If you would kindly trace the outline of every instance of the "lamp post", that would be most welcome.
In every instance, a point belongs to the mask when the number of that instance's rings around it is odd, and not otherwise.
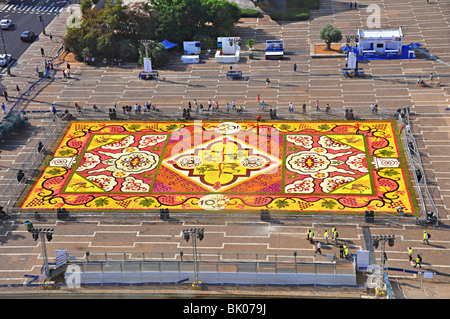
[[[140,43],[144,45],[146,57],[148,58],[148,48],[151,43],[152,45],[152,40],[142,39],[138,41],[140,42]]]
[[[201,288],[201,283],[198,279],[198,268],[197,247],[197,238],[201,241],[204,237],[204,230],[203,228],[199,229],[193,229],[187,230],[183,230],[183,236],[186,242],[187,242],[192,238],[193,249],[194,265],[194,273],[195,279],[193,283],[192,284],[192,288],[197,289]]]
[[[38,229],[32,228],[27,230],[32,233],[32,237],[36,242],[40,236],[41,240],[43,255],[44,262],[43,269],[43,273],[45,276],[45,280],[48,281],[50,280],[49,274],[49,270],[47,254],[45,239],[49,242],[53,239],[52,238],[54,230],[52,229]]]
[[[43,21],[43,16],[41,15],[39,15],[39,20],[42,24],[43,32],[44,35],[46,35],[45,26],[44,19]]]
[[[386,259],[385,258],[385,245],[387,241],[390,247],[394,246],[394,243],[395,235],[372,235],[372,243],[374,247],[375,248],[379,248],[378,247],[381,242],[380,254],[381,252],[380,261],[380,271],[377,280],[376,285],[376,289],[377,295],[383,295],[385,294],[385,290],[383,284],[383,280],[385,264]]]

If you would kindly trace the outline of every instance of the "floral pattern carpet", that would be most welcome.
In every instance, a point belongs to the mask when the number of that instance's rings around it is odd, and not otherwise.
[[[247,212],[265,209],[292,213],[335,212],[352,213],[373,210],[377,212],[395,213],[398,206],[402,206],[407,213],[417,212],[414,195],[410,190],[407,166],[398,143],[393,123],[389,121],[369,122],[260,122],[195,122],[186,123],[148,122],[72,122],[34,184],[21,201],[20,208],[26,210],[53,210],[63,207],[70,211],[148,211],[164,208],[175,211],[191,212],[208,211]]]

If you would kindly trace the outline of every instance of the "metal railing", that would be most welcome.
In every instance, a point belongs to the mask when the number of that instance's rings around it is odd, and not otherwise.
[[[417,186],[417,192],[419,196],[420,206],[420,213],[422,214],[422,218],[421,222],[424,223],[431,221],[430,216],[428,216],[429,209],[434,214],[435,222],[435,226],[438,226],[439,222],[439,213],[428,188],[427,181],[418,147],[411,129],[405,129],[402,132],[404,149],[408,157],[411,167],[412,173],[415,183]],[[398,114],[398,119],[401,125],[405,127],[410,128],[411,126],[409,115],[409,108],[404,108],[403,117],[400,111]]]

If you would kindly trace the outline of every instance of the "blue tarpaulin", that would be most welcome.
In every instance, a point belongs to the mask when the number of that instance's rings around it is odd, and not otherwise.
[[[167,40],[163,40],[165,41],[162,41],[163,46],[167,49],[169,50],[170,49],[178,45],[175,43],[173,43]]]

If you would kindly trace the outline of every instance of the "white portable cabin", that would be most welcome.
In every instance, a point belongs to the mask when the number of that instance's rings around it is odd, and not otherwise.
[[[358,56],[367,58],[372,57],[382,56],[387,57],[400,56],[402,53],[402,43],[403,35],[401,27],[397,29],[389,30],[358,30]]]
[[[235,63],[239,62],[240,58],[240,48],[241,38],[237,37],[218,37],[217,40],[217,47],[218,49],[215,55],[215,61],[219,63]]]
[[[284,55],[284,40],[268,40],[266,41],[266,45],[265,58],[268,59],[282,59]]]
[[[183,44],[184,53],[181,58],[182,63],[199,63],[200,59],[201,49],[201,43],[198,41],[184,41]]]

